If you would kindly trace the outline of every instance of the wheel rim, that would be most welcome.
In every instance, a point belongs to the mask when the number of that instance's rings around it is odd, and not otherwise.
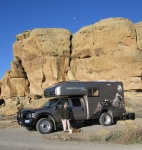
[[[48,132],[51,128],[50,123],[47,121],[43,121],[40,125],[40,129],[44,132]]]
[[[107,125],[111,123],[111,119],[110,116],[106,115],[105,117],[104,115],[104,123]]]

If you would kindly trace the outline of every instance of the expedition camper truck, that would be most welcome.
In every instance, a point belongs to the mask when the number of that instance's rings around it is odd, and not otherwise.
[[[18,112],[17,119],[19,124],[26,127],[29,131],[35,128],[41,133],[44,134],[52,132],[53,129],[56,129],[56,125],[60,123],[61,123],[61,109],[63,106],[65,102],[67,102],[71,111],[71,121],[84,121],[85,125],[91,121],[97,120],[99,121],[101,125],[106,126],[113,124],[116,119],[135,119],[135,114],[133,113],[126,113],[124,101],[124,95],[123,86],[122,82],[112,81],[92,81],[88,82],[76,81],[67,81],[69,82],[64,82],[58,83],[44,90],[44,97],[46,98],[50,97],[50,100],[45,103],[42,108],[33,110],[24,110],[20,112]]]

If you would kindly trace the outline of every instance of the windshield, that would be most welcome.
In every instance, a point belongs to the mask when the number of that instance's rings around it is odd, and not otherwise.
[[[56,99],[51,99],[48,101],[43,105],[41,106],[44,107],[52,107],[56,104],[59,99],[55,98]]]

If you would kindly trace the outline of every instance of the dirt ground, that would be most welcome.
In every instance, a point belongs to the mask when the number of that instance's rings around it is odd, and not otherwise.
[[[45,139],[54,140],[60,140],[67,141],[65,140],[82,141],[87,141],[110,142],[123,144],[136,143],[142,143],[142,118],[136,118],[135,120],[131,120],[119,121],[115,124],[110,126],[102,126],[97,122],[95,122],[87,126],[86,126],[81,122],[71,124],[74,128],[79,129],[81,129],[81,132],[77,133],[68,133],[70,132],[64,133],[62,130],[62,124],[61,124],[57,126],[57,130],[49,134],[42,135]],[[15,118],[15,116],[11,116],[11,119],[7,120],[6,118],[2,120],[0,120],[0,130],[1,132],[7,130],[7,129],[12,130],[19,129],[23,132],[28,134],[30,132],[26,130],[26,128],[19,126]],[[33,134],[38,131],[31,131],[31,133],[34,132]],[[40,134],[40,135],[42,134],[38,133],[36,134]]]
[[[11,121],[13,120],[3,120],[1,121],[0,122],[0,129],[11,128],[19,128],[21,126],[18,125],[16,120]]]
[[[109,127],[104,127],[98,124],[99,123],[95,124],[92,124],[88,126],[84,126],[83,123],[75,123],[71,125],[77,129],[81,129],[81,132],[77,133],[68,133],[70,132],[64,133],[62,130],[62,125],[57,126],[57,130],[49,134],[42,135],[44,136],[44,138],[48,139],[52,139],[65,140],[86,141],[90,140],[94,135],[94,134],[100,130],[106,129],[113,130],[116,126],[117,125],[107,126]],[[1,120],[0,123],[0,130],[3,130],[9,128],[11,129],[16,128],[20,128],[25,132],[30,132],[28,131],[24,128],[19,126],[16,120]]]
[[[73,127],[78,128],[82,130],[82,132],[78,133],[68,134],[70,133],[63,133],[62,130],[61,126],[58,127],[58,130],[50,134],[46,135],[43,136],[48,139],[53,139],[70,140],[68,139],[77,140],[93,140],[97,138],[97,140],[104,141],[113,140],[113,138],[120,138],[121,140],[121,142],[129,141],[129,140],[133,142],[133,143],[142,141],[142,96],[140,95],[134,95],[133,98],[131,93],[131,96],[127,95],[127,97],[125,100],[126,108],[127,112],[134,112],[136,113],[136,117],[135,121],[126,122],[124,121],[118,123],[118,124],[107,127],[104,127],[98,124],[94,123],[88,126],[85,126],[82,124],[81,123],[73,125]],[[2,130],[6,128],[21,128],[17,123],[16,118],[16,114],[12,115],[9,116],[0,114],[0,130]],[[33,102],[32,105],[37,107],[38,106],[39,106],[46,101],[45,100],[41,101]],[[119,128],[119,132],[117,132],[118,130]],[[25,132],[29,132],[27,131],[25,130]],[[124,134],[124,138],[123,136]]]
[[[8,129],[4,129],[0,130],[0,150],[48,150],[91,150],[114,150],[115,147],[115,150],[141,150],[142,148],[142,144],[130,144],[132,145],[117,144],[105,142],[98,142],[86,140],[87,141],[81,141],[77,139],[71,140],[73,139],[67,140],[65,139],[61,141],[60,139],[53,139],[51,140],[44,137],[48,137],[48,135],[44,135],[44,136],[36,132],[30,132],[26,131],[22,128],[6,128]],[[60,132],[60,134],[61,136],[62,132]],[[69,133],[65,134],[68,135],[68,134]]]

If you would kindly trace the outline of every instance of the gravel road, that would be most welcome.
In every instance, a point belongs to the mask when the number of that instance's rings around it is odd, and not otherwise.
[[[79,150],[88,150],[86,149],[93,150],[116,150],[128,150],[126,149],[133,150],[140,150],[142,149],[142,145],[120,145],[104,143],[99,143],[83,141],[67,141],[55,140],[51,140],[47,139],[45,135],[42,135],[37,132],[29,132],[22,128],[7,128],[5,129],[0,129],[0,150],[68,150],[76,149]]]

